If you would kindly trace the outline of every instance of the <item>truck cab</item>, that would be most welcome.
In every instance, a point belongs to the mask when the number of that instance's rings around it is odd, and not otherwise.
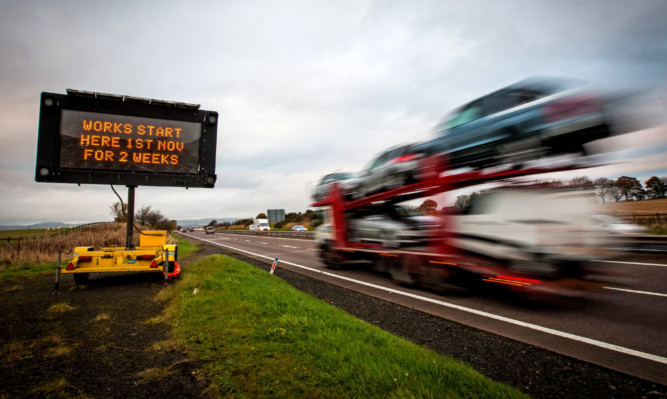
[[[254,219],[254,222],[252,226],[251,226],[251,230],[262,231],[270,231],[271,229],[269,225],[268,219]],[[254,227],[253,229],[252,227],[253,225]]]

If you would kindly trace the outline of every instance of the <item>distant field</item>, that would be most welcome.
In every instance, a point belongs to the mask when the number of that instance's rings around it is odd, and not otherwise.
[[[604,204],[602,209],[619,214],[646,213],[667,213],[667,198],[665,199],[657,199],[640,201],[636,201],[613,203]]]
[[[55,230],[57,229],[51,229],[47,231],[47,229],[22,229],[18,230],[0,230],[0,239],[11,238],[41,237],[47,235],[54,235],[64,231],[65,229]]]

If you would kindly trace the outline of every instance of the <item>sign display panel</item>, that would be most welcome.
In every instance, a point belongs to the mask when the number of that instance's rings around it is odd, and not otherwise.
[[[110,184],[195,187],[213,187],[216,181],[215,162],[218,112],[200,110],[198,105],[171,102],[97,93],[74,91],[68,90],[68,94],[42,93],[35,179],[39,182],[48,182],[90,184]]]
[[[61,168],[114,170],[121,171],[180,173],[197,173],[201,127],[200,123],[186,122],[67,110],[62,110],[60,136],[60,160],[59,164]]]

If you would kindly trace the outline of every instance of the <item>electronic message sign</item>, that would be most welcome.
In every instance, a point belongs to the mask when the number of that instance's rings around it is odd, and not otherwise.
[[[215,183],[215,157],[218,113],[211,111],[203,111],[196,105],[105,94],[68,90],[68,94],[42,93],[41,100],[36,172],[36,181],[43,182],[109,184],[198,187],[213,187]]]

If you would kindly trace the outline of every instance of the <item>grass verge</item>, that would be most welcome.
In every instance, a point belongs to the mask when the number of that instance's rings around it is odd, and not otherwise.
[[[8,230],[0,230],[0,239],[13,238],[22,238],[44,236],[51,236],[56,235],[68,230],[69,229],[52,229],[48,230],[44,228],[45,229],[30,229]]]
[[[211,383],[209,390],[210,396],[257,397],[415,397],[424,398],[451,397],[500,398],[525,396],[512,388],[484,377],[466,364],[450,359],[401,339],[297,290],[278,278],[233,258],[215,255],[190,264],[180,283],[172,287],[166,296],[170,298],[169,317],[175,327],[175,336],[203,365]]]
[[[45,264],[31,264],[26,262],[26,263],[16,265],[0,264],[0,283],[11,283],[20,282],[28,279],[50,275],[55,277],[56,269],[56,262]]]
[[[200,251],[203,247],[203,245],[196,245],[176,235],[172,235],[172,238],[175,239],[178,245],[178,249],[179,259],[186,259],[193,254]]]

